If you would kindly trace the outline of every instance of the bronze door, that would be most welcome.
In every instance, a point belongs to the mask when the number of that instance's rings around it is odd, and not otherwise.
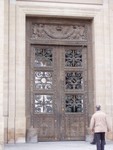
[[[27,39],[26,66],[26,106],[27,130],[31,127],[38,129],[38,140],[41,141],[76,140],[85,140],[85,138],[89,122],[90,117],[93,110],[93,74],[92,67],[91,34],[91,30],[90,26],[91,22],[88,20],[64,19],[60,18],[59,19],[51,18],[33,18],[27,17],[27,28],[26,35]]]
[[[31,71],[31,82],[33,82],[34,88],[33,86],[31,98],[32,102],[32,111],[33,127],[38,129],[38,141],[64,140],[84,140],[85,136],[85,116],[86,118],[85,110],[87,99],[86,83],[87,81],[87,66],[86,57],[87,47],[81,46],[64,46],[32,45],[31,48],[32,55],[31,64],[32,64]]]

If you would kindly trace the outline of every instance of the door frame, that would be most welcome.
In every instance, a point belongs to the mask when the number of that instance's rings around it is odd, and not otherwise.
[[[60,40],[58,41],[55,40],[49,43],[45,41],[35,41],[31,40],[31,42],[27,37],[26,41],[26,44],[27,50],[30,49],[30,44],[33,45],[31,44],[35,45],[36,43],[36,45],[40,44],[47,45],[47,44],[49,45],[53,44],[51,45],[57,45],[57,44],[61,46],[66,45],[64,46],[68,45],[66,46],[72,45],[70,46],[78,45],[78,46],[82,44],[83,46],[87,46],[88,50],[87,56],[88,70],[87,74],[88,78],[88,102],[89,102],[87,107],[87,109],[90,104],[89,100],[90,100],[92,96],[93,98],[93,73],[92,69],[93,64],[92,59],[92,51],[91,49],[92,45],[91,38],[91,34],[88,38],[88,45],[86,42],[82,42],[76,41],[78,42],[72,41],[67,42],[63,41]],[[30,92],[31,91],[27,88],[26,89],[26,97],[28,101],[29,99],[29,104],[27,101],[26,106],[26,112],[27,118],[27,122],[26,126],[28,130],[29,128],[30,127],[32,123],[30,122],[32,122],[31,115],[29,112],[30,107],[31,103],[30,99],[28,98],[31,97]],[[91,33],[91,20],[84,20],[74,19],[72,20],[77,20],[81,23],[87,22],[90,26],[87,31]],[[86,109],[86,114],[87,118],[86,125],[85,123],[86,128],[88,127],[90,117],[89,115],[89,111],[90,110]],[[26,66],[27,66],[28,62],[29,64],[29,59],[27,59],[31,56],[29,56],[29,52],[26,52]],[[26,78],[26,87],[30,87],[29,86],[29,80],[30,79]],[[30,69],[26,67],[26,72],[26,74],[29,74],[30,70]],[[26,26],[28,27],[26,31],[28,34],[28,31],[30,31],[28,26],[29,26],[31,25]],[[53,19],[52,17],[47,19],[51,19],[55,20],[53,22],[58,19]],[[33,21],[37,19],[38,18],[32,18]],[[28,17],[27,20],[28,20],[32,17]],[[85,133],[87,134],[87,128],[86,130]],[[65,19],[63,20],[67,20],[69,19]],[[29,24],[28,21],[27,24]],[[40,21],[40,16],[39,19]],[[28,37],[30,36],[26,36]]]

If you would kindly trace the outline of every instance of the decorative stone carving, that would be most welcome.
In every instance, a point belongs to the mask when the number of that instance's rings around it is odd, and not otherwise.
[[[81,41],[87,41],[87,26],[83,25],[54,25],[42,24],[34,23],[36,24],[32,24],[31,29],[32,30],[31,33],[31,39],[33,40],[52,39],[62,39],[70,41],[72,40]]]

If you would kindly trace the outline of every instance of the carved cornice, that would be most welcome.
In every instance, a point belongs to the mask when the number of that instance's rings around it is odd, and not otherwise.
[[[15,0],[17,1],[21,1],[34,2],[49,2],[62,3],[73,3],[77,4],[75,3],[82,4],[89,4],[98,5],[102,5],[103,4],[103,0],[85,0],[83,3],[83,0]]]

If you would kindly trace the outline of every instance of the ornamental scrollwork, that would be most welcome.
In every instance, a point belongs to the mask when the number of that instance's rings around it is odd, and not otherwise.
[[[37,113],[49,113],[53,112],[53,106],[52,102],[53,100],[52,95],[43,95],[35,94],[34,97],[34,111],[35,115]]]
[[[52,87],[52,72],[47,71],[49,72],[41,71],[36,71],[34,72],[35,76],[35,88],[38,90],[48,90],[52,89],[53,85]]]
[[[44,48],[36,47],[34,48],[35,54],[35,60],[34,61],[35,67],[41,67],[52,66],[53,57],[52,50],[51,48]]]
[[[65,103],[66,109],[65,107],[66,110],[64,111],[72,113],[73,111],[73,113],[78,112],[83,112],[83,94],[77,94],[75,95],[69,94],[65,96]]]
[[[83,60],[82,51],[82,47],[77,47],[75,48],[71,48],[67,50],[65,50],[65,66],[68,67],[82,67],[83,65]]]
[[[72,71],[74,72],[69,71],[71,72],[66,72],[65,75],[65,89],[72,90],[82,90],[83,88],[83,72],[81,71],[74,71],[76,72]]]

